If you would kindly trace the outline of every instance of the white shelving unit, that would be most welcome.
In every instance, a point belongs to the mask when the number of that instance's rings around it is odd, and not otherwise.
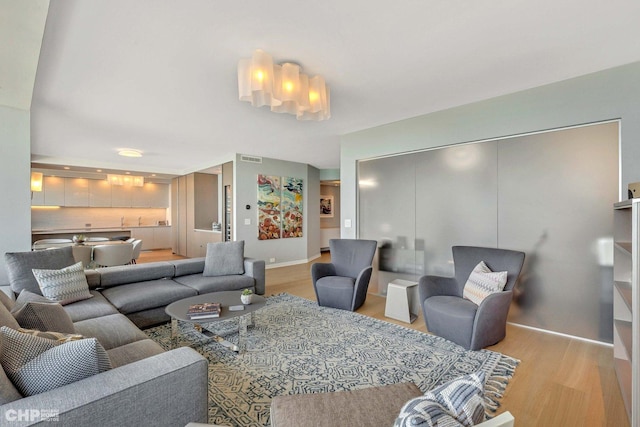
[[[633,199],[614,204],[614,326],[614,365],[631,426],[636,427],[640,426],[640,387],[638,367],[640,358],[640,295],[639,289],[640,271],[640,199]]]

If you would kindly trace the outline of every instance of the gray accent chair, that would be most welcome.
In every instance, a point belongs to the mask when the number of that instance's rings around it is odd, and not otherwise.
[[[373,258],[377,247],[377,241],[357,239],[331,239],[329,243],[332,263],[316,263],[312,265],[311,274],[318,305],[353,311],[357,310],[365,301],[371,275]]]
[[[525,256],[523,252],[502,249],[466,246],[455,246],[452,248],[455,273],[454,277],[424,276],[419,279],[419,296],[426,326],[429,332],[449,340],[470,350],[478,350],[497,343],[506,336],[506,321],[513,294],[513,289],[522,268]],[[492,294],[485,298],[479,306],[463,297],[463,290],[470,273],[481,260],[494,272],[507,271],[507,282],[503,291]]]

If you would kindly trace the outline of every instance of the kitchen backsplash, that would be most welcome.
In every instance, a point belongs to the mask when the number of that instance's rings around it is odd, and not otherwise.
[[[158,225],[158,221],[168,221],[169,209],[161,208],[61,208],[31,208],[31,216],[32,230],[49,229],[64,229],[85,228],[87,224],[91,224],[91,228],[120,228],[121,220],[124,216],[124,227],[151,226]]]

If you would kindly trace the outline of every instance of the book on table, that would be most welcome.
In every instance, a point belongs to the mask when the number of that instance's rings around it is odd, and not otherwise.
[[[220,316],[221,308],[221,303],[201,303],[199,304],[194,304],[190,306],[187,312],[187,316],[192,320],[199,319],[214,318]]]

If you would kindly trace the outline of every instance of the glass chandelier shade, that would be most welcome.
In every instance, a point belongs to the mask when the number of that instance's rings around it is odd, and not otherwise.
[[[287,62],[280,65],[274,64],[271,56],[260,50],[256,50],[251,58],[241,59],[238,65],[238,79],[239,99],[250,103],[256,107],[268,105],[273,112],[295,114],[298,120],[311,120],[320,121],[330,118],[329,97],[329,90],[323,78],[319,76],[311,78],[304,74],[298,64]]]

